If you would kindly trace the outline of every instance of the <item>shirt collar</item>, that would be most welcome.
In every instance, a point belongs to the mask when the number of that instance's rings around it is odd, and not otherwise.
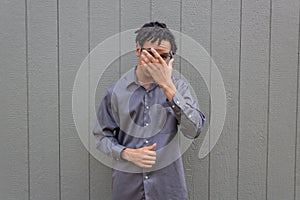
[[[124,77],[124,79],[126,87],[128,87],[132,84],[134,84],[139,85],[137,80],[136,73],[135,74],[137,66],[135,66],[135,67],[127,72],[126,73]]]

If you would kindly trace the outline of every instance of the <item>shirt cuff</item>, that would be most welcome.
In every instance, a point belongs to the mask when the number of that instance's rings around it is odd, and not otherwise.
[[[185,105],[185,100],[181,94],[177,91],[176,92],[174,96],[171,101],[167,100],[167,102],[170,106],[175,112],[176,114],[180,114],[180,111],[183,110],[183,106]]]
[[[184,114],[184,109],[186,104],[185,101],[184,97],[177,91],[176,92],[171,101],[170,102],[167,98],[167,102],[173,110],[176,118],[178,122],[178,124],[181,124],[181,116],[183,112]]]
[[[124,146],[117,144],[118,145],[113,145],[112,150],[112,155],[115,160],[119,161],[121,158],[121,153],[125,148]]]

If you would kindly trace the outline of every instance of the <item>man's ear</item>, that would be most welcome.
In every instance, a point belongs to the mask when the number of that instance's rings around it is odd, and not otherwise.
[[[136,56],[139,57],[141,52],[140,50],[140,46],[137,42],[136,45]]]

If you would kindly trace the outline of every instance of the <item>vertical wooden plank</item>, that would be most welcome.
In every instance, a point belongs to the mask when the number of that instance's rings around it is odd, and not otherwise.
[[[58,83],[57,48],[57,2],[52,0],[44,1],[28,0],[28,63],[29,85],[29,126],[30,132],[29,137],[30,145],[29,149],[30,155],[30,199],[39,199],[48,200],[59,199],[59,188],[60,184],[59,179],[59,132],[58,121],[59,117],[58,108],[59,104],[58,99]]]
[[[0,199],[12,200],[17,199],[23,200],[28,199],[28,147],[27,106],[26,51],[26,9],[24,1],[0,1],[0,45],[1,43],[0,56],[1,63],[0,72],[0,90],[1,94],[0,119],[1,134],[0,147],[0,155],[1,159],[0,166]]]
[[[121,19],[120,17],[121,23],[121,31],[125,31],[131,29],[136,29],[140,28],[143,24],[150,22],[150,5],[151,7],[150,1],[139,0],[137,1],[121,1]],[[132,44],[133,48],[131,52],[125,55],[122,55],[121,60],[121,74],[123,74],[137,65],[138,59],[135,53],[135,40],[132,41]],[[134,35],[134,39],[135,37],[137,35]],[[121,46],[123,45],[121,42]]]
[[[272,1],[271,52],[270,79],[269,126],[269,143],[268,160],[267,199],[281,199],[290,200],[294,199],[294,176],[295,156],[296,120],[297,83],[298,45],[297,43],[299,31],[299,0],[288,1],[290,3],[274,0]]]
[[[119,33],[120,29],[120,24],[119,20],[120,16],[120,1],[112,1],[106,0],[102,1],[94,0],[89,0],[90,18],[90,51],[94,48],[99,44],[111,36]],[[104,165],[98,160],[91,156],[90,157],[90,199],[95,200],[101,199],[105,200],[111,199],[111,168]],[[109,66],[105,66],[106,69],[105,72],[100,79],[98,87],[95,101],[97,105],[89,105],[91,109],[98,109],[102,96],[106,90],[106,88],[119,78],[119,65],[120,63],[118,59],[119,55],[120,54],[116,54],[116,61]],[[92,131],[96,121],[90,121],[90,132]],[[115,47],[117,52],[119,51],[119,47],[118,43],[112,43]],[[90,143],[95,142],[92,136],[90,139]],[[92,66],[96,63],[91,63]]]
[[[298,43],[298,73],[297,71],[298,79],[298,103],[296,108],[297,110],[296,120],[297,118],[296,125],[296,135],[297,133],[296,138],[297,138],[296,143],[296,152],[295,159],[296,157],[295,176],[295,200],[300,198],[300,157],[299,159],[300,151],[300,119],[299,115],[300,111],[300,54],[299,56],[300,50],[300,7],[299,10],[299,24]]]
[[[241,45],[240,76],[240,86],[239,135],[239,150],[238,199],[266,199],[266,169],[267,147],[268,92],[269,46],[270,8],[270,0],[259,0],[257,1],[242,1]]]
[[[196,69],[197,66],[192,66],[186,59],[181,59],[181,74],[188,80],[196,95],[200,109],[205,115],[207,120],[205,127],[199,137],[192,143],[191,147],[187,150],[183,156],[183,160],[185,171],[186,181],[189,195],[189,199],[209,199],[209,156],[207,156],[201,160],[198,158],[199,150],[205,135],[209,133],[207,129],[209,123],[210,103],[210,95],[207,89],[210,87],[209,80],[207,85]],[[211,0],[199,1],[194,1],[182,1],[182,18],[181,16],[182,23],[181,32],[191,37],[203,47],[210,54],[211,24]],[[177,41],[178,44],[181,41]]]
[[[72,110],[72,95],[73,85],[77,71],[81,63],[84,59],[88,52],[88,1],[81,1],[59,0],[59,54],[60,78],[59,82],[60,86],[60,145],[61,181],[61,200],[77,199],[84,200],[89,200],[89,155],[82,143],[77,133],[73,119]],[[81,105],[84,106],[88,109],[88,105]]]
[[[239,60],[240,38],[240,0],[231,0],[226,2],[218,1],[214,1],[212,5],[212,56],[222,75],[226,90],[227,96],[227,108],[226,119],[223,130],[218,142],[210,154],[210,199],[237,199],[237,165],[238,119],[239,72]]]
[[[167,4],[162,0],[152,0],[152,1],[151,11],[152,21],[157,21],[165,23],[171,29],[173,29],[177,31],[180,31],[180,12],[181,14],[180,7],[180,0],[174,0],[171,2]]]
[[[297,118],[296,125],[297,129],[296,136],[297,137],[296,144],[297,144],[296,148],[296,152],[295,159],[296,157],[295,180],[295,200],[298,199],[300,199],[300,157],[299,159],[300,151],[300,119],[299,115],[300,111],[300,65],[299,67],[300,59],[299,53],[300,51],[300,28],[299,26],[298,44],[298,84],[298,97],[297,112]],[[298,10],[300,11],[300,9]],[[300,16],[300,12],[299,13]],[[300,17],[298,18],[300,19]],[[298,21],[300,22],[300,20]]]
[[[150,21],[157,21],[161,22],[166,23],[167,27],[174,30],[179,31],[181,30],[181,1],[179,0],[174,0],[169,3],[166,4],[166,2],[162,0],[152,0],[151,4],[151,16],[152,20]],[[180,59],[175,59],[173,64],[173,68],[178,71],[180,71]],[[178,39],[177,43],[179,44],[180,41]]]

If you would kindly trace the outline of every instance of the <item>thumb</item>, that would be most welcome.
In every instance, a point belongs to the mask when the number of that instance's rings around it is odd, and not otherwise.
[[[147,146],[147,149],[150,150],[154,150],[157,145],[156,143],[152,144],[151,146]]]
[[[174,58],[173,58],[169,61],[168,66],[168,67],[172,68],[173,62],[174,62]]]

